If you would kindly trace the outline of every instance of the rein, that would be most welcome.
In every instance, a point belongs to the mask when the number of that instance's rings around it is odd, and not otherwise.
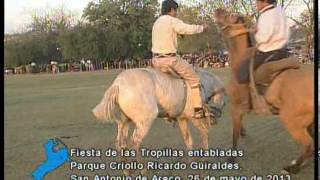
[[[258,93],[255,82],[254,75],[254,66],[255,56],[251,58],[249,64],[249,80],[250,78],[249,85],[249,89],[253,107],[257,114],[262,114],[260,113],[267,114],[271,114],[270,110],[267,107],[267,103],[263,97]],[[237,36],[241,35],[245,33],[249,33],[250,31],[245,26],[245,24],[229,24],[224,26],[220,29],[223,31],[225,31],[229,28],[231,28],[228,33],[230,35],[226,36],[229,38],[233,38]],[[273,54],[266,59],[267,61],[273,57]],[[256,48],[255,51],[257,50]]]
[[[250,32],[245,26],[245,24],[228,24],[224,26],[220,29],[223,31],[225,31],[230,28],[231,28],[230,32],[227,34],[229,34],[228,38],[232,38],[246,33]]]

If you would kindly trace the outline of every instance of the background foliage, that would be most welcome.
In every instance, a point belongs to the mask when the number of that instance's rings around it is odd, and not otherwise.
[[[24,33],[17,34],[5,35],[4,45],[5,59],[4,63],[6,67],[11,67],[25,65],[34,62],[38,64],[46,64],[53,60],[60,62],[64,62],[72,60],[89,59],[99,61],[107,61],[131,59],[139,60],[151,57],[151,36],[152,26],[154,22],[159,15],[160,5],[157,0],[102,0],[89,3],[83,11],[82,20],[76,20],[72,13],[62,6],[55,9],[47,10],[43,13],[35,12],[31,13],[32,21]],[[209,25],[209,29],[205,32],[200,34],[188,36],[179,36],[179,45],[178,49],[179,53],[213,53],[223,50],[224,45],[214,24],[210,16],[215,9],[220,7],[227,8],[232,11],[246,14],[250,14],[254,13],[254,0],[207,0],[203,1],[191,0],[180,1],[178,16],[187,23],[201,24],[205,23]],[[313,47],[314,18],[313,15],[313,1],[309,0],[281,0],[277,3],[285,8],[295,3],[306,9],[301,15],[295,18],[291,17],[299,27],[299,32],[302,32],[306,43],[305,48],[305,53],[310,54]]]

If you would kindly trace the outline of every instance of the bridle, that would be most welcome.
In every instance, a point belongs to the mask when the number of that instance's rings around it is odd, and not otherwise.
[[[230,35],[226,36],[229,38],[233,38],[240,35],[251,32],[246,28],[246,24],[242,23],[244,24],[228,24],[224,25],[221,29],[221,31],[225,31],[229,29],[230,29],[228,33]]]
[[[223,26],[220,28],[222,32],[224,31],[228,31],[228,32],[223,33],[228,35],[225,35],[225,38],[226,42],[229,40],[244,34],[247,34],[247,37],[248,47],[252,47],[254,43],[253,37],[251,35],[251,30],[247,28],[247,24],[245,23],[239,23],[237,24],[227,24]]]

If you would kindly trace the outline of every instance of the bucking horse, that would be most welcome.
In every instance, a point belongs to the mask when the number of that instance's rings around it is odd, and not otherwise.
[[[189,151],[193,148],[193,141],[187,124],[189,120],[200,132],[201,138],[201,144],[204,149],[208,149],[208,129],[216,120],[221,114],[222,109],[225,103],[224,99],[225,93],[224,85],[220,78],[209,71],[198,69],[196,71],[200,78],[203,102],[206,102],[208,112],[206,117],[202,119],[196,119],[192,118],[193,108],[190,96],[191,87],[183,80],[170,71],[166,72],[151,68],[138,68],[121,72],[114,80],[112,84],[106,91],[101,101],[92,111],[96,118],[104,122],[116,122],[118,125],[118,134],[116,140],[116,148],[119,150],[125,148],[129,148],[134,149],[139,152],[140,145],[143,139],[147,134],[156,118],[161,118],[177,122],[182,134],[186,146]],[[129,125],[134,124],[134,130],[130,139],[128,137]]]
[[[284,59],[278,61],[265,63],[253,72],[255,77],[259,78],[259,74],[270,73],[269,76],[265,76],[269,85],[264,87],[265,90],[261,94],[269,106],[272,113],[278,115],[284,127],[296,141],[302,145],[304,149],[302,153],[297,159],[292,161],[288,166],[284,167],[285,171],[291,173],[297,173],[301,167],[305,164],[307,160],[311,158],[314,152],[313,129],[314,131],[314,72],[313,68],[298,66],[288,66],[288,64],[297,61]],[[250,21],[249,17],[230,13],[223,9],[219,9],[214,12],[214,19],[218,26],[224,39],[229,52],[231,67],[231,79],[227,90],[231,100],[231,115],[233,123],[233,148],[237,149],[239,137],[245,135],[245,131],[241,124],[243,115],[253,110],[252,105],[252,98],[249,83],[239,83],[237,79],[239,68],[244,61],[253,58],[255,47],[250,47],[252,40],[249,27]]]

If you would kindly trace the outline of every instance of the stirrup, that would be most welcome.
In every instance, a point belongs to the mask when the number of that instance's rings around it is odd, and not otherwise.
[[[204,109],[202,108],[194,108],[194,113],[193,118],[200,119],[205,117]]]
[[[263,115],[270,115],[274,114],[270,111],[268,104],[267,106],[267,103],[264,98],[265,97],[263,97],[259,95],[256,99],[253,100],[253,109],[256,114]]]

